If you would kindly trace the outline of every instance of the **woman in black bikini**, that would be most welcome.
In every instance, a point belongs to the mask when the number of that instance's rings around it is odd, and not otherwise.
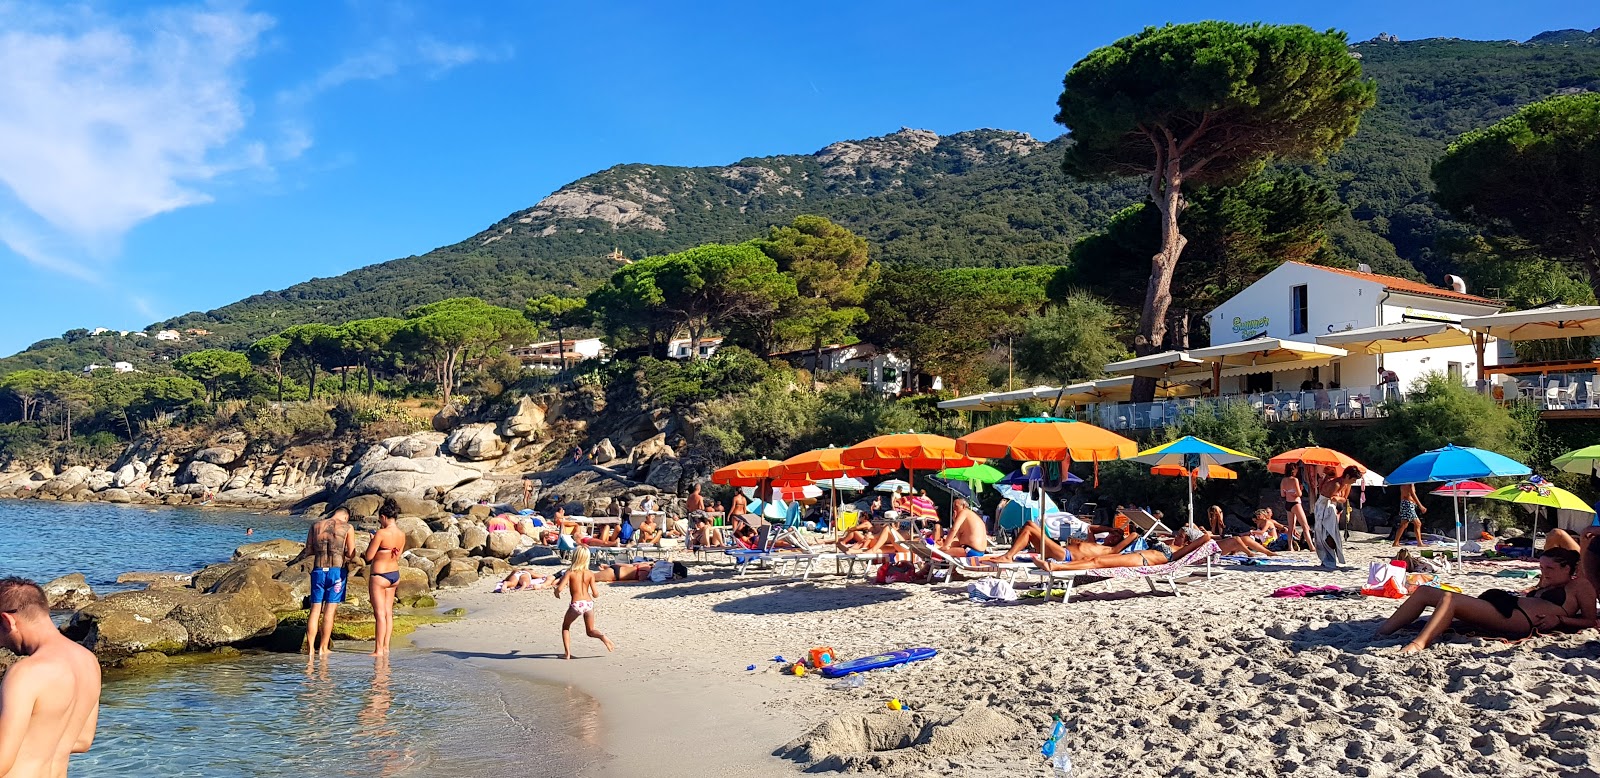
[[[371,655],[384,656],[388,655],[392,634],[394,605],[399,578],[399,559],[406,546],[406,537],[396,524],[399,508],[393,499],[386,499],[379,509],[380,528],[375,532],[363,557],[369,564],[369,595],[375,618],[375,648]]]
[[[1540,575],[1537,586],[1521,594],[1493,588],[1475,597],[1428,586],[1421,587],[1407,598],[1397,610],[1377,631],[1378,636],[1389,635],[1412,623],[1429,607],[1435,609],[1418,636],[1401,649],[1401,653],[1417,653],[1429,646],[1455,621],[1470,628],[1491,631],[1515,638],[1524,638],[1543,631],[1587,629],[1596,626],[1596,591],[1578,572],[1579,555],[1568,548],[1546,548],[1540,558]]]

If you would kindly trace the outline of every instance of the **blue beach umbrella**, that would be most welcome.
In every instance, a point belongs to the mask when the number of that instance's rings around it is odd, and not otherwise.
[[[1525,476],[1533,473],[1529,467],[1506,456],[1484,449],[1448,445],[1416,456],[1396,468],[1386,479],[1392,485],[1440,482],[1450,485],[1481,478]],[[1457,560],[1461,560],[1461,548],[1464,542],[1464,529],[1458,498],[1452,498],[1456,526],[1457,548]]]

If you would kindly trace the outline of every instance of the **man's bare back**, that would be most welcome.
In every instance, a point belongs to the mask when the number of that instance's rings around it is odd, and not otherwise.
[[[949,534],[940,545],[941,549],[954,555],[964,554],[969,549],[976,552],[987,552],[989,536],[981,518],[966,505],[965,501],[957,501],[958,509],[953,517]]]
[[[345,566],[350,528],[349,523],[332,517],[316,522],[308,532],[307,551],[314,557],[314,566],[318,568],[341,568]]]
[[[11,577],[0,581],[0,644],[23,655],[0,680],[0,778],[65,778],[71,753],[86,753],[92,743],[97,720],[101,678],[100,664],[91,652],[61,635],[54,625],[36,584]],[[33,592],[18,591],[31,586]]]

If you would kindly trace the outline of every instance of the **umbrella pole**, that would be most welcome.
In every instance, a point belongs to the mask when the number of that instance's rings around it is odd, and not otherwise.
[[[1459,566],[1462,562],[1463,536],[1464,532],[1462,520],[1460,513],[1460,507],[1459,488],[1455,488],[1452,497],[1453,513],[1455,522],[1456,548],[1457,554],[1455,562]]]
[[[1188,522],[1194,525],[1194,487],[1195,475],[1191,469],[1188,480]]]

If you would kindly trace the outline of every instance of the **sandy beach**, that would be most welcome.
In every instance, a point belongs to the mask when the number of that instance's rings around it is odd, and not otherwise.
[[[1345,571],[1323,572],[1307,553],[1283,555],[1278,565],[1221,567],[1222,575],[1183,582],[1183,596],[1152,595],[1142,581],[1107,581],[1079,587],[1068,605],[1027,599],[993,606],[969,602],[963,584],[878,586],[833,575],[802,582],[769,577],[733,579],[726,565],[695,564],[691,579],[673,584],[608,585],[598,605],[599,625],[619,646],[609,657],[598,642],[575,635],[575,661],[560,661],[559,617],[565,605],[547,593],[491,594],[492,581],[442,600],[471,611],[465,622],[424,628],[416,644],[506,673],[573,685],[600,702],[600,732],[592,775],[777,775],[830,770],[899,776],[1047,775],[1039,749],[1055,713],[1062,716],[1078,777],[1245,775],[1469,776],[1600,776],[1600,647],[1594,633],[1536,638],[1518,645],[1453,633],[1418,657],[1396,654],[1413,632],[1376,640],[1371,633],[1397,602],[1384,599],[1273,599],[1270,592],[1292,584],[1360,586],[1369,561],[1389,556],[1388,543],[1356,539]],[[935,659],[867,674],[861,689],[839,690],[818,675],[783,675],[772,657],[798,658],[815,645],[831,645],[845,658],[901,647],[932,646],[941,652]],[[1451,579],[1472,594],[1491,587],[1524,588],[1531,582],[1494,573],[1532,565],[1470,563]],[[891,697],[904,701],[910,712],[887,711]]]

